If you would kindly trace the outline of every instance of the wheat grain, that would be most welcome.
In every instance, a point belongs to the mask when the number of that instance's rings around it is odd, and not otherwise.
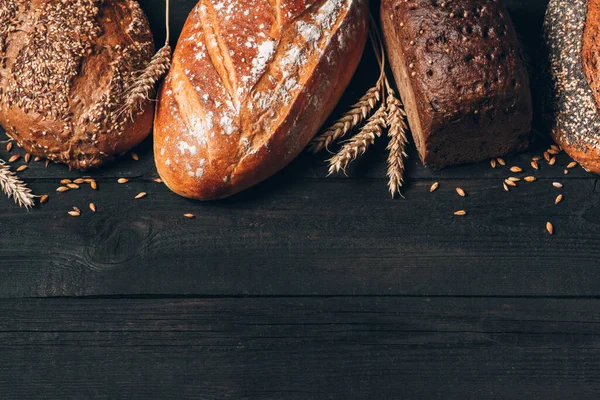
[[[126,178],[119,178],[117,182],[120,184],[125,184],[129,182],[130,181]]]
[[[23,165],[19,166],[16,170],[17,172],[21,172],[27,169],[29,167],[26,165]]]
[[[467,214],[465,210],[457,210],[459,211],[455,211],[454,214],[456,216],[465,216]]]
[[[18,154],[14,154],[16,155],[11,156],[8,161],[8,163],[13,163],[19,160],[21,156]]]
[[[490,164],[492,168],[496,168],[497,166],[497,160],[495,159],[491,159],[490,162]]]
[[[567,169],[571,169],[575,168],[578,164],[577,162],[573,161],[574,162],[570,162],[567,166]]]
[[[527,182],[533,182],[537,180],[538,179],[534,176],[528,176],[523,179]]]
[[[190,219],[196,218],[195,217],[195,215],[190,213],[186,213],[185,215],[184,213],[184,217]]]
[[[40,204],[42,204],[46,203],[49,199],[49,195],[47,194],[40,196]]]
[[[31,155],[30,153],[26,153],[24,157],[24,161],[27,163],[29,163],[31,159]]]
[[[80,212],[76,211],[69,211],[68,214],[73,217],[78,217],[82,214]]]
[[[562,201],[563,197],[563,196],[564,195],[560,194],[556,197],[555,202],[556,206],[557,205]]]
[[[556,157],[552,157],[548,162],[548,164],[552,166],[553,165],[556,163]]]
[[[131,156],[133,160],[138,161],[139,161],[139,157],[137,153],[133,152],[131,152]]]
[[[546,224],[546,228],[547,232],[551,235],[553,235],[554,231],[554,228],[552,223],[551,222],[547,222]]]
[[[98,189],[97,182],[94,180],[93,179],[90,183],[90,185],[93,190],[97,190]]]
[[[466,193],[462,188],[458,187],[455,189],[458,195],[462,197],[466,197]]]
[[[96,205],[93,203],[91,203],[90,202],[89,207],[92,212],[96,212],[97,210]]]
[[[430,192],[432,193],[438,189],[439,187],[439,182],[436,182],[432,184],[430,188]]]
[[[160,178],[156,178],[152,180],[156,183],[163,183],[162,179]]]
[[[14,172],[10,171],[10,166],[0,159],[0,186],[2,190],[9,198],[13,198],[16,204],[27,209],[29,209],[35,206],[34,196],[24,182],[20,180]]]
[[[499,164],[502,166],[505,166],[506,164],[505,160],[503,158],[499,157],[496,159],[498,163]]]
[[[143,198],[147,196],[147,193],[145,192],[141,192],[135,196],[135,199],[139,199]]]
[[[6,150],[7,152],[11,152],[13,147],[13,142],[11,141],[9,141],[6,146]]]
[[[537,169],[535,170],[539,170],[539,166],[537,162],[538,161],[533,160],[532,162],[531,160],[531,164],[532,168]]]
[[[61,192],[66,192],[70,190],[70,188],[65,186],[61,186],[56,189],[56,192],[63,193]]]
[[[522,172],[522,168],[518,167],[519,166],[514,166],[510,168],[510,171],[516,173],[520,173]]]

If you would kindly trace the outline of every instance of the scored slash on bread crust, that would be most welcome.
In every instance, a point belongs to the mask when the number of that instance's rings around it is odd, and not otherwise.
[[[97,166],[140,143],[151,131],[154,106],[148,101],[143,112],[131,118],[129,114],[119,112],[128,88],[134,80],[136,72],[143,69],[154,53],[154,45],[148,22],[136,0],[0,0],[0,55],[2,62],[0,66],[0,122],[12,138],[30,154],[66,164],[73,168],[84,169]]]
[[[544,119],[549,128],[554,139],[564,150],[586,170],[600,174],[600,117],[599,113],[600,83],[598,76],[600,72],[600,45],[598,35],[600,31],[600,0],[550,0],[544,23],[544,40],[545,48],[542,86],[544,91]]]
[[[450,1],[426,0],[382,0],[381,7],[382,28],[390,62],[408,117],[410,127],[422,160],[427,165],[438,167],[483,160],[527,149],[532,119],[532,107],[529,81],[515,31],[503,5],[497,0],[454,0]]]
[[[243,190],[267,178],[285,166],[302,151],[333,109],[350,80],[359,62],[367,37],[368,5],[366,0],[224,0],[216,2],[201,0],[188,18],[174,53],[172,67],[161,89],[155,125],[155,157],[158,171],[165,183],[174,191],[182,196],[205,200],[223,198]]]

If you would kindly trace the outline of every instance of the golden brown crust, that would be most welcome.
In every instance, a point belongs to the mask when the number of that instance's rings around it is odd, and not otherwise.
[[[148,135],[152,127],[153,105],[149,102],[141,113],[131,119],[128,113],[122,111],[123,99],[137,71],[142,70],[154,52],[153,40],[146,18],[136,0],[0,0],[0,53],[3,62],[0,68],[0,86],[1,90],[0,121],[10,136],[29,153],[67,164],[72,168],[83,169],[95,167],[138,144]]]
[[[226,0],[216,5],[207,0],[200,1],[186,22],[173,58],[173,66],[161,89],[155,124],[155,157],[159,174],[172,190],[185,197],[207,200],[223,198],[243,190],[267,178],[285,166],[301,152],[331,112],[351,78],[362,54],[367,35],[368,9],[366,0],[282,0],[278,2]]]

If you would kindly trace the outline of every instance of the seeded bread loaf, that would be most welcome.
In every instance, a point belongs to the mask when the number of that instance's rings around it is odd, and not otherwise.
[[[124,112],[124,97],[138,71],[142,70],[154,53],[154,44],[147,20],[137,2],[130,0],[0,0],[0,122],[10,136],[29,153],[80,169],[94,167],[140,143],[152,129],[153,105],[148,101],[141,113],[134,113],[133,120],[128,112]]]
[[[160,92],[154,135],[156,164],[160,175],[169,188],[185,197],[206,200],[223,198],[243,190],[267,178],[285,166],[303,150],[333,109],[350,80],[358,64],[366,42],[368,21],[368,5],[366,0],[283,0],[275,2],[264,0],[224,0],[217,3],[207,0],[201,0],[190,14],[175,50],[171,69]]]
[[[528,78],[514,28],[504,6],[496,0],[381,0],[381,15],[384,38],[393,73],[407,111],[410,128],[423,163],[435,167],[443,167],[455,164],[472,162],[524,150],[528,147],[532,115],[531,97]]]
[[[588,171],[600,174],[600,40],[600,0],[551,0],[547,10],[544,26],[544,39],[546,51],[543,58],[545,62],[543,87],[545,91],[544,102],[544,118],[555,141],[575,160]]]

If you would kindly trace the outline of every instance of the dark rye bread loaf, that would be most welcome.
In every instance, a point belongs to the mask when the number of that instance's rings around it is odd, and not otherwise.
[[[143,113],[131,117],[129,112],[122,112],[124,98],[138,71],[142,70],[153,55],[154,44],[147,20],[137,2],[132,0],[0,0],[0,122],[10,136],[29,153],[67,164],[72,168],[83,169],[94,167],[140,143],[148,134],[152,128],[153,104],[147,102]]]
[[[544,119],[549,128],[554,139],[568,154],[587,170],[596,173],[600,173],[600,117],[599,113],[600,95],[600,0],[553,0],[549,3],[544,25],[545,52],[542,58],[545,62],[543,74],[545,95],[544,100]]]
[[[381,0],[381,16],[385,42],[393,72],[408,115],[409,124],[423,163],[435,167],[471,162],[524,150],[528,147],[532,115],[531,96],[528,77],[514,28],[504,6],[497,0]]]

